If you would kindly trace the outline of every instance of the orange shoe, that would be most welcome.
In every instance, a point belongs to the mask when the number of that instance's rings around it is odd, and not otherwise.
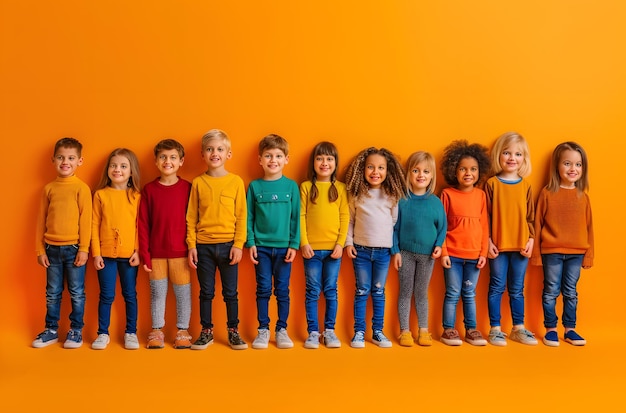
[[[178,330],[178,331],[176,335],[174,346],[175,349],[187,349],[191,348],[192,343],[191,342],[192,338],[190,334],[189,334],[187,330]]]
[[[149,333],[148,337],[147,348],[150,349],[160,349],[164,347],[164,333],[160,330],[162,329],[154,329]]]
[[[421,332],[420,330],[418,337],[417,343],[421,346],[431,346],[433,342],[431,333],[427,332]]]

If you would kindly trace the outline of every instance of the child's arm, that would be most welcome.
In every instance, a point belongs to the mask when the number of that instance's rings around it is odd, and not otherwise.
[[[442,252],[442,248],[438,246],[435,246],[431,255],[432,258],[435,259],[439,258],[441,256]]]
[[[256,265],[259,263],[257,259],[257,250],[256,246],[252,245],[254,246],[249,247],[249,256],[252,263]]]
[[[330,256],[334,259],[337,259],[341,257],[343,253],[343,248],[340,244],[336,244]]]
[[[443,255],[441,258],[442,266],[445,268],[451,268],[451,261],[449,256],[447,255]]]
[[[401,254],[399,253],[395,253],[393,256],[393,264],[395,269],[398,270],[400,269],[402,265],[402,261]]]
[[[314,256],[314,252],[310,244],[305,244],[307,245],[302,245],[300,248],[303,258],[309,259],[313,257]],[[333,253],[334,255],[334,250]],[[335,258],[337,257],[332,257]]]
[[[94,256],[94,266],[96,270],[100,270],[104,268],[105,267],[104,262],[102,256]]]
[[[140,264],[140,260],[139,255],[137,250],[135,250],[129,259],[129,264],[133,267],[135,267],[139,265]]]
[[[40,255],[37,258],[38,264],[47,269],[50,265],[49,259],[48,258],[46,254],[45,253]]]
[[[188,258],[189,266],[194,269],[197,269],[198,257],[197,250],[194,246],[194,248],[189,248],[188,251]]]
[[[229,265],[233,265],[237,264],[241,261],[243,253],[241,248],[236,247],[232,246],[230,250],[229,256],[230,260]]]
[[[288,248],[287,251],[287,253],[284,260],[286,262],[293,262],[296,256],[297,252],[297,250],[293,248]]]

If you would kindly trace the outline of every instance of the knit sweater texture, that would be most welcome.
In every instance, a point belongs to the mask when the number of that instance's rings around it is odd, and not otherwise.
[[[311,181],[304,181],[300,187],[300,199],[301,203],[300,214],[301,245],[311,245],[312,250],[332,250],[337,244],[344,247],[347,234],[350,214],[345,184],[336,181],[334,184],[338,192],[338,198],[333,202],[329,202],[328,195],[331,186],[331,182],[315,182],[319,193],[314,203],[310,200],[310,194],[312,186]]]
[[[95,192],[93,202],[92,238],[91,245],[92,255],[113,258],[129,258],[138,249],[137,216],[141,196],[137,193],[129,195],[128,191],[106,187]]]
[[[393,245],[393,229],[398,217],[398,204],[394,202],[390,197],[386,195],[382,189],[369,189],[368,196],[363,196],[358,199],[349,199],[350,217],[346,246],[354,245],[358,245],[370,247],[391,248]]]
[[[442,246],[446,237],[447,225],[447,221],[441,200],[436,196],[432,194],[416,195],[410,192],[408,197],[400,200],[398,206],[398,218],[394,228],[393,246],[391,250],[392,255],[398,253],[402,250],[418,254],[422,254],[430,256],[436,246]]]

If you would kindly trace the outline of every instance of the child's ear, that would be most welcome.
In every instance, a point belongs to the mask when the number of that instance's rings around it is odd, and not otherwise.
[[[289,162],[289,155],[288,155],[286,156],[285,157],[285,162],[283,163],[288,164]]]
[[[180,159],[180,165],[182,166],[184,162],[184,159],[186,158],[182,157]]]

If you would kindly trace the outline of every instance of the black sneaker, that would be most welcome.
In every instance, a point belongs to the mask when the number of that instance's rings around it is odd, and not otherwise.
[[[239,334],[238,330],[235,328],[229,328],[228,331],[228,335],[229,345],[230,345],[232,349],[239,350],[247,349],[248,347],[247,343],[243,340]]]
[[[196,350],[203,350],[205,349],[214,342],[213,335],[213,329],[203,329],[200,334],[197,340],[191,345],[191,349]]]

